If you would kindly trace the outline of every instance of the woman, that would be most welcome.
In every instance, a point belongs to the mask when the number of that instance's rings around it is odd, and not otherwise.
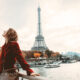
[[[14,67],[15,68],[14,64],[16,63],[16,59],[18,61],[23,69],[27,71],[27,75],[35,76],[39,76],[39,74],[33,73],[35,72],[31,69],[30,68],[30,67],[23,57],[22,54],[22,53],[19,46],[17,42],[18,38],[17,34],[15,30],[11,28],[10,28],[5,32],[3,34],[4,39],[5,37],[5,43],[2,47],[2,50],[0,58],[0,73],[2,73],[3,69],[6,70],[10,70],[7,72],[11,73],[15,73]]]

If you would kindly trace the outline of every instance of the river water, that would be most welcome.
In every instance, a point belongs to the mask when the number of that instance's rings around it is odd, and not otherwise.
[[[75,62],[77,63],[73,63],[61,64],[60,67],[56,68],[43,68],[45,67],[32,68],[36,73],[40,73],[41,76],[48,78],[48,80],[80,80],[80,62]],[[25,74],[25,71],[21,70],[20,72]],[[27,79],[22,79],[25,80]],[[20,80],[21,80],[21,79],[20,78]]]

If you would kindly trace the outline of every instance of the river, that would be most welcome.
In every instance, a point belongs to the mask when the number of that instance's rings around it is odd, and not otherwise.
[[[45,67],[32,68],[36,73],[40,73],[41,76],[48,78],[48,80],[80,80],[80,62],[75,62],[77,63],[73,63],[61,64],[60,67],[56,68],[43,68]],[[20,72],[25,74],[25,71],[21,70]],[[27,79],[22,79],[25,80]],[[20,80],[21,80],[21,79],[20,78]]]

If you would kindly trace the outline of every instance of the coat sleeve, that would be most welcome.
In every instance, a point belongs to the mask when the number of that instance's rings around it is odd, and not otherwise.
[[[3,52],[0,52],[0,74],[2,71],[2,65],[1,54]]]
[[[3,68],[2,65],[2,55],[3,51],[2,53],[3,49],[3,45],[1,48],[0,55],[0,73],[1,73]]]
[[[23,57],[22,53],[18,44],[19,43],[16,43],[14,49],[15,47],[15,52],[16,58],[20,64],[23,69],[26,70],[28,75],[30,75],[33,71],[34,70],[30,69],[30,65],[27,63]]]

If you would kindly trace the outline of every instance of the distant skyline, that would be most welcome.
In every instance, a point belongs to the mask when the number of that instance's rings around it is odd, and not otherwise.
[[[63,52],[69,51],[80,52],[80,20],[80,0],[39,0],[39,2],[41,9],[41,24],[43,36],[45,37],[45,41],[50,50],[56,51]],[[37,35],[38,19],[38,14],[37,10],[38,6],[38,0],[0,0],[0,45],[1,47],[4,43],[4,38],[2,36],[3,31],[8,29],[10,27],[14,28],[18,33],[19,37],[19,42],[21,49],[26,50],[30,50],[33,45],[33,44],[35,40],[35,36]]]

